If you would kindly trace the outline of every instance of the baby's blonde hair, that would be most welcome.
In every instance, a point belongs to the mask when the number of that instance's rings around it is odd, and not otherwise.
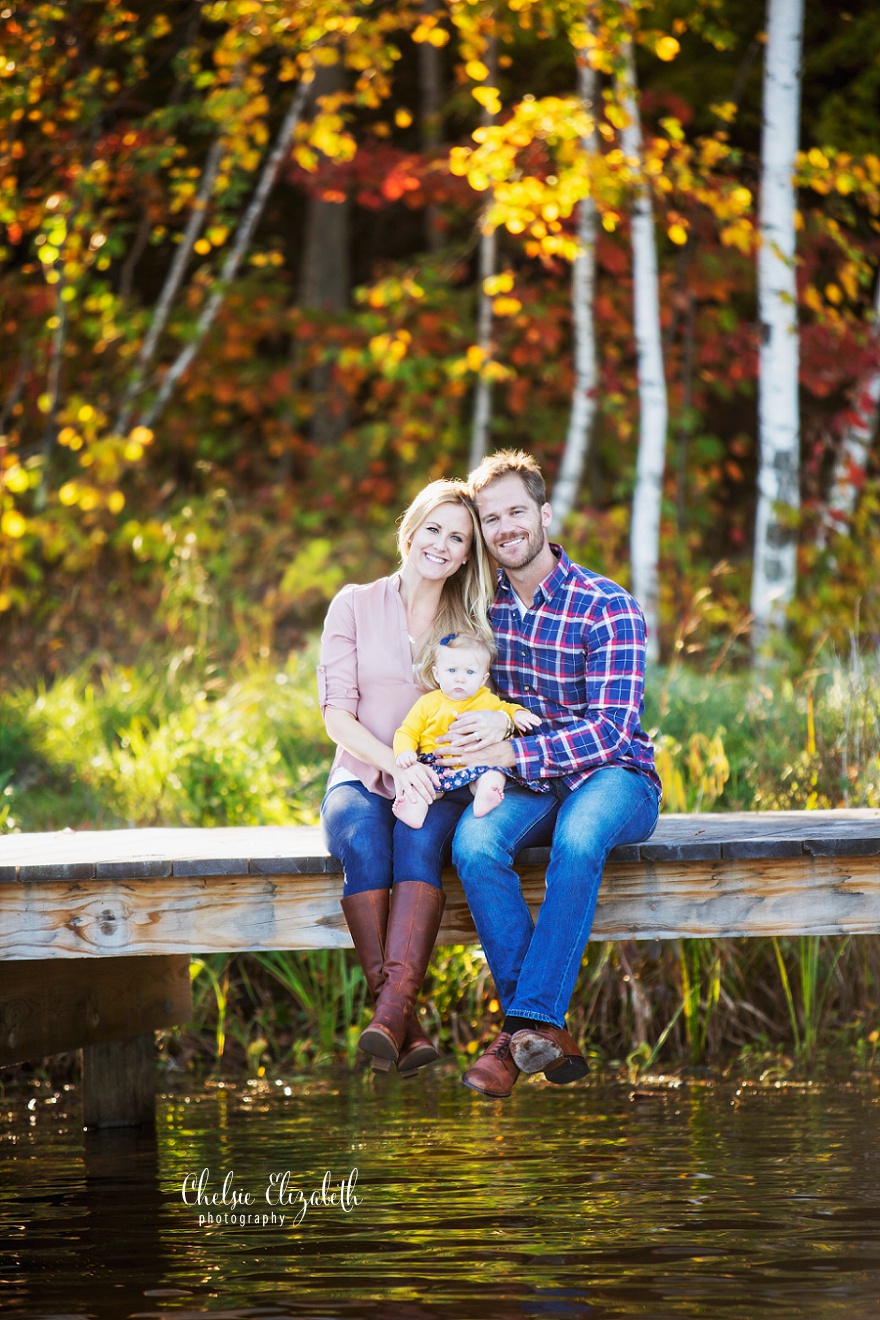
[[[426,664],[424,682],[437,689],[439,685],[433,673],[433,666],[437,661],[442,651],[448,650],[469,649],[479,652],[485,664],[487,673],[496,656],[497,648],[490,632],[488,639],[473,631],[448,635],[440,639],[433,648],[430,669]]]

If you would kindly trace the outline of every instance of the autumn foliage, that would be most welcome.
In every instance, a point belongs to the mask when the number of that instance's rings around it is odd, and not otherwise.
[[[627,582],[627,530],[639,433],[627,216],[632,187],[647,179],[655,205],[670,426],[661,533],[662,647],[723,648],[744,634],[754,507],[756,350],[755,253],[761,4],[717,0],[649,6],[528,0],[342,4],[332,0],[246,0],[150,5],[78,0],[68,5],[10,3],[2,12],[0,127],[0,621],[11,660],[55,672],[77,654],[125,654],[158,638],[182,645],[284,647],[296,643],[341,581],[388,570],[396,515],[424,480],[465,470],[474,386],[482,374],[493,383],[492,441],[532,449],[552,481],[561,461],[573,379],[570,288],[578,203],[592,197],[601,222],[595,314],[600,346],[599,414],[580,499],[565,532],[571,551]],[[791,627],[807,651],[825,636],[880,629],[873,544],[878,497],[870,464],[845,473],[858,493],[853,516],[827,531],[827,495],[854,406],[880,363],[871,307],[880,250],[880,164],[876,108],[863,91],[879,44],[870,5],[853,5],[847,18],[808,20],[798,266],[804,461],[801,589]],[[641,161],[625,156],[614,76],[628,38],[636,40],[645,146]],[[498,229],[499,268],[482,290],[491,299],[494,344],[488,357],[475,343],[476,248],[481,228]],[[576,95],[578,60],[597,70],[600,94],[587,106]],[[683,643],[680,622],[705,586],[712,594]]]

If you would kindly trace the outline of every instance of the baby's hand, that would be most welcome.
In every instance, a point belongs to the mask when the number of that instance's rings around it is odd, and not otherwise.
[[[406,769],[417,763],[418,758],[416,752],[412,750],[405,750],[396,756],[396,763],[399,768]]]
[[[524,733],[536,728],[541,724],[541,720],[539,716],[533,712],[527,710],[523,710],[516,713],[513,717],[513,721],[518,731]]]

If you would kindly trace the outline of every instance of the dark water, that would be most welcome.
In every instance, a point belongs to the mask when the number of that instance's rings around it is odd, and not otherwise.
[[[121,1133],[86,1139],[79,1128],[76,1093],[55,1102],[6,1102],[0,1155],[0,1313],[10,1317],[283,1317],[457,1317],[504,1320],[526,1317],[880,1317],[880,1093],[876,1087],[690,1088],[634,1094],[626,1088],[521,1084],[508,1102],[482,1102],[449,1075],[426,1083],[346,1078],[335,1087],[216,1090],[163,1100],[156,1143]],[[220,1197],[227,1174],[227,1205],[210,1207],[194,1203],[201,1170],[209,1170],[207,1192]],[[229,1219],[199,1223],[209,1213]]]

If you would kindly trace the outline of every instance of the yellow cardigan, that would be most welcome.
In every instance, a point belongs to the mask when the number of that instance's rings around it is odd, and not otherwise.
[[[446,733],[457,715],[476,710],[502,710],[512,718],[515,714],[524,710],[522,706],[503,701],[486,687],[481,687],[472,697],[464,701],[453,701],[438,689],[426,694],[417,701],[394,736],[393,749],[395,756],[406,750],[427,753],[435,750],[438,738]]]

